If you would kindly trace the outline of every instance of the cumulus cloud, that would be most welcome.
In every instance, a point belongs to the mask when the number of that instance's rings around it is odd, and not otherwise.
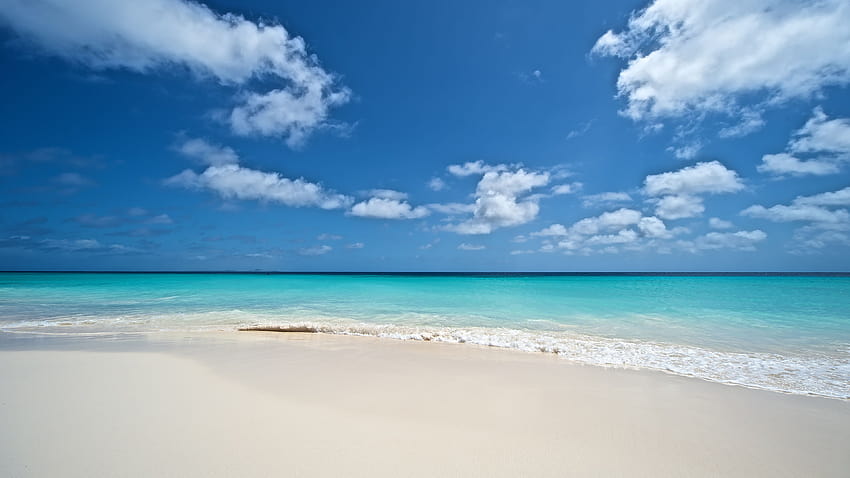
[[[545,238],[539,252],[552,252],[560,250],[570,254],[575,253],[589,254],[595,252],[616,252],[609,247],[618,246],[635,249],[661,240],[670,238],[687,231],[683,228],[668,229],[662,220],[654,216],[643,216],[639,211],[626,208],[621,208],[617,210],[605,212],[597,216],[584,218],[567,227],[561,224],[553,224],[539,231],[533,232],[529,236]],[[528,239],[523,236],[523,240],[513,242],[524,242]]]
[[[221,148],[206,144],[202,147],[198,146],[203,140],[195,140],[197,144],[189,151],[202,151],[206,153],[186,153],[205,162],[210,165],[200,173],[188,169],[164,181],[164,185],[199,190],[208,190],[214,192],[224,199],[254,200],[279,203],[291,207],[318,207],[324,209],[338,209],[348,207],[352,201],[350,197],[327,190],[319,184],[310,182],[302,178],[291,179],[274,172],[265,172],[243,167],[236,162],[219,163]]]
[[[762,157],[762,164],[757,167],[758,171],[777,176],[791,175],[795,176],[810,175],[828,175],[840,172],[842,164],[850,159],[850,119],[846,118],[829,119],[820,106],[813,111],[813,115],[804,126],[792,135],[785,152],[776,154],[767,154]]]
[[[658,200],[656,204],[656,214],[662,218],[671,220],[694,217],[701,215],[705,209],[702,198],[697,196],[685,195],[674,195],[672,196],[665,196]]]
[[[351,209],[349,214],[361,217],[381,219],[416,219],[424,217],[431,213],[426,207],[421,206],[413,207],[406,201],[395,199],[379,197],[373,197],[369,199],[356,204]]]
[[[710,228],[715,229],[729,229],[734,227],[733,223],[716,217],[711,217],[708,222]]]
[[[475,251],[482,250],[486,248],[486,246],[482,245],[470,244],[466,243],[462,243],[456,248],[460,250],[471,251]]]
[[[592,235],[607,231],[621,229],[627,226],[637,225],[643,215],[638,211],[632,209],[622,208],[617,210],[609,212],[605,212],[600,215],[595,217],[585,218],[575,223],[570,229],[573,232],[584,235]]]
[[[643,190],[646,195],[660,198],[655,200],[656,206],[656,214],[662,218],[671,220],[698,216],[704,212],[703,200],[700,194],[711,194],[732,193],[742,190],[745,186],[736,172],[727,168],[717,161],[703,162],[674,171],[654,175],[650,175],[645,178]]]
[[[836,191],[823,193],[811,196],[800,196],[796,198],[788,205],[775,205],[767,208],[761,205],[750,206],[741,212],[742,215],[765,219],[775,222],[808,222],[813,228],[832,229],[850,229],[850,213],[845,209],[831,209],[850,206],[850,187]]]
[[[655,0],[645,9],[634,14],[622,32],[608,31],[597,40],[592,53],[629,59],[616,81],[619,94],[627,100],[625,115],[635,120],[657,121],[664,118],[699,117],[707,113],[719,113],[743,118],[740,125],[729,127],[723,134],[727,136],[741,135],[754,130],[764,124],[758,113],[765,108],[796,98],[807,98],[832,85],[850,84],[850,4],[843,0],[802,1],[794,0],[719,0],[707,2],[700,0]]]
[[[315,55],[308,52],[306,42],[300,37],[291,35],[281,24],[262,21],[251,21],[238,14],[215,12],[205,5],[187,0],[56,0],[22,1],[11,0],[0,3],[0,21],[44,52],[96,70],[121,69],[144,73],[176,67],[190,72],[198,78],[210,78],[224,85],[238,87],[244,92],[237,96],[237,104],[225,117],[234,132],[243,135],[264,135],[282,137],[292,146],[300,145],[313,130],[327,126],[329,110],[350,100],[350,90],[339,85],[335,76],[323,69]],[[268,86],[268,91],[251,91],[251,79]]]
[[[766,219],[775,222],[797,222],[797,221],[818,223],[821,227],[826,227],[832,224],[845,226],[850,218],[846,210],[830,210],[826,208],[818,206],[798,204],[793,204],[789,205],[776,205],[769,208],[759,205],[754,205],[742,211],[742,215]]]
[[[647,237],[654,238],[666,238],[671,237],[673,233],[667,229],[663,221],[655,217],[642,217],[637,225],[638,229]]]
[[[748,251],[755,250],[755,244],[763,241],[767,238],[767,234],[760,230],[753,230],[751,231],[741,231],[724,233],[716,232],[711,232],[697,238],[692,241],[679,241],[678,246],[685,250],[692,252],[697,252],[702,250],[733,249]]]
[[[850,186],[837,191],[822,193],[810,196],[801,196],[796,198],[793,203],[797,204],[823,206],[850,206]]]
[[[574,182],[572,183],[556,185],[551,188],[551,193],[554,195],[561,195],[572,194],[576,193],[582,189],[583,184],[579,182]]]
[[[824,175],[835,174],[841,170],[835,162],[817,159],[802,160],[787,153],[780,153],[778,154],[767,154],[762,157],[762,164],[756,167],[759,172],[780,176],[785,175],[793,175],[797,176],[808,175]]]
[[[568,231],[566,227],[561,224],[553,224],[539,231],[530,233],[533,236],[541,236],[545,237],[550,236],[564,236],[568,235]],[[526,238],[523,236],[517,236],[514,242],[525,242]]]
[[[437,177],[435,177],[428,181],[427,185],[431,190],[435,191],[439,191],[443,190],[447,188],[445,181]]]
[[[638,233],[631,229],[624,229],[614,234],[607,234],[591,236],[584,243],[589,246],[598,245],[623,244],[628,243],[632,243],[638,239]]]
[[[780,204],[769,207],[758,205],[751,206],[742,211],[742,215],[783,223],[789,222],[804,223],[804,226],[797,229],[794,235],[794,241],[791,245],[792,252],[801,253],[809,253],[816,249],[820,249],[829,243],[846,244],[840,239],[846,235],[838,231],[850,231],[850,212],[846,209],[850,204],[850,186],[837,191],[827,192],[810,196],[799,196],[787,205]]]
[[[833,246],[850,246],[850,235],[845,232],[830,230],[819,230],[809,227],[803,227],[796,231],[793,238],[794,243],[790,246],[790,252],[796,254],[812,254],[820,252],[822,249]]]
[[[393,190],[385,189],[373,189],[367,192],[368,195],[377,198],[394,200],[398,201],[402,201],[408,199],[408,194],[403,192]]]
[[[795,133],[789,145],[790,151],[796,153],[831,153],[842,156],[850,155],[850,119],[846,118],[829,119],[820,106],[813,110],[813,115],[802,128]]]
[[[539,197],[527,196],[527,193],[536,188],[546,186],[550,180],[550,174],[546,172],[535,172],[518,169],[513,171],[496,171],[492,170],[485,172],[477,186],[475,194],[476,199],[472,218],[458,224],[449,225],[445,229],[462,234],[488,234],[497,228],[514,226],[526,223],[534,219],[539,211]]]
[[[727,168],[717,161],[703,162],[676,171],[646,176],[644,183],[644,191],[650,196],[673,195],[691,195],[707,193],[713,194],[737,192],[744,189],[744,185],[736,172]]]
[[[488,172],[497,172],[507,170],[508,166],[503,164],[495,165],[489,165],[480,160],[473,162],[467,162],[461,165],[451,165],[447,167],[447,171],[451,174],[458,177],[463,177],[473,175],[481,175]]]

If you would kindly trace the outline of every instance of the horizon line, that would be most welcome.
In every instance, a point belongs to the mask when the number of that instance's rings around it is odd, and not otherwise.
[[[276,271],[254,270],[0,270],[0,273],[23,274],[53,273],[58,274],[169,274],[233,274],[256,275],[390,275],[453,276],[575,276],[710,276],[716,275],[731,276],[762,276],[781,275],[812,276],[850,276],[850,271]]]

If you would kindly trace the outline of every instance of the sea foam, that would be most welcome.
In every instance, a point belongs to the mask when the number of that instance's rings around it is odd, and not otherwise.
[[[653,370],[717,382],[788,393],[843,399],[850,399],[850,345],[839,346],[827,352],[777,353],[727,351],[695,346],[654,341],[604,337],[573,332],[499,327],[466,327],[369,323],[339,317],[280,317],[273,314],[256,314],[234,309],[193,313],[141,314],[106,316],[75,315],[38,320],[1,321],[0,331],[73,334],[78,333],[238,330],[317,333],[464,344],[511,349],[521,351],[553,354],[576,363],[596,366]]]
[[[845,358],[822,354],[801,356],[764,353],[741,353],[659,342],[626,340],[592,336],[568,332],[548,332],[502,328],[470,327],[427,327],[359,323],[343,324],[336,322],[302,322],[253,324],[239,329],[246,330],[289,332],[307,332],[380,337],[394,339],[469,344],[531,352],[551,353],[574,362],[598,366],[655,370],[718,382],[787,393],[823,396],[850,400],[850,353],[850,349],[835,351]]]

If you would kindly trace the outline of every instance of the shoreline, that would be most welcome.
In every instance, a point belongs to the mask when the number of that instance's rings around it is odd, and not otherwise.
[[[850,401],[850,386],[843,377],[850,377],[850,363],[833,358],[810,356],[783,355],[773,352],[722,351],[691,345],[606,337],[570,332],[526,330],[497,327],[454,327],[414,326],[346,321],[298,321],[259,323],[222,328],[215,326],[181,329],[147,330],[141,329],[82,331],[71,323],[51,326],[49,331],[32,328],[0,329],[0,348],[2,348],[2,334],[75,337],[83,336],[136,335],[167,336],[174,333],[203,334],[255,333],[276,334],[302,333],[349,337],[366,337],[405,342],[426,342],[469,346],[539,355],[550,355],[571,363],[606,368],[656,372],[721,384],[792,395],[816,397]],[[809,375],[816,370],[819,375]],[[66,326],[67,332],[59,331]]]
[[[850,466],[843,444],[850,442],[850,401],[776,393],[645,370],[614,369],[570,363],[555,356],[492,348],[311,333],[172,332],[126,336],[17,338],[0,343],[0,421],[9,425],[0,434],[0,473],[14,476],[196,474],[225,477],[232,469],[247,477],[273,474],[319,476],[431,476],[438,474],[469,476],[565,475],[694,476],[841,476]]]

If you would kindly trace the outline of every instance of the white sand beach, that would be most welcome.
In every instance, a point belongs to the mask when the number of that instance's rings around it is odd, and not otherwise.
[[[459,345],[315,334],[225,332],[13,341],[14,346],[0,348],[0,476],[482,476],[846,476],[850,467],[850,402],[756,390],[652,372],[576,365],[553,356]]]

